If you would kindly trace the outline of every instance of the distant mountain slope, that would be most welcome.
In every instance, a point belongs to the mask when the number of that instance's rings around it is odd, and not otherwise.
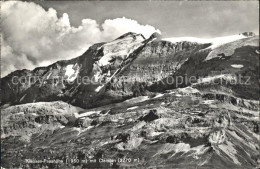
[[[226,94],[229,94],[240,97],[250,99],[259,100],[259,81],[258,83],[259,75],[259,37],[249,37],[243,39],[228,43],[211,50],[205,49],[191,53],[192,56],[174,73],[161,81],[161,82],[154,84],[150,87],[150,91],[161,91],[169,89],[188,86],[193,84],[193,85],[202,89],[221,90],[218,92],[224,92],[219,88],[222,87],[231,90]],[[188,80],[181,83],[177,81],[178,77],[182,77],[184,79],[189,79],[192,77],[196,79],[192,82]],[[216,82],[216,84],[210,83],[203,83],[203,79],[208,78],[212,82]],[[230,80],[225,77],[232,77],[238,82],[234,84]],[[197,82],[202,80],[202,84]],[[221,78],[219,75],[225,76]],[[240,75],[242,77],[239,79]],[[237,80],[241,80],[240,82]]]

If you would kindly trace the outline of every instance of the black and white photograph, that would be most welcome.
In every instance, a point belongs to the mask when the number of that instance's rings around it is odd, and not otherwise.
[[[100,0],[50,1],[41,0],[37,1],[0,1],[1,63],[1,106],[1,169],[110,169],[114,168],[125,169],[260,169],[260,101],[259,32],[259,0],[201,1],[178,0],[174,1],[106,1]]]

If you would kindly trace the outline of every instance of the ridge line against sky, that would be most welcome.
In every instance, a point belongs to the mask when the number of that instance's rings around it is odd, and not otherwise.
[[[2,77],[15,70],[20,69],[32,69],[39,66],[46,66],[59,60],[70,59],[79,56],[91,45],[99,42],[110,41],[118,37],[127,32],[143,33],[146,38],[156,31],[162,33],[162,37],[172,37],[189,36],[207,38],[236,34],[247,31],[251,31],[258,34],[259,28],[258,1],[245,2],[241,1],[223,2],[212,2],[154,1],[150,2],[144,1],[107,1],[103,2],[91,1],[43,1],[31,2],[13,1],[11,2],[1,2],[1,11],[2,15],[1,22],[2,44],[1,58],[2,56],[1,73]]]

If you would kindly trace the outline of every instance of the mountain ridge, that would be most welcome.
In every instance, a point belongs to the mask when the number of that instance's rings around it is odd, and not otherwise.
[[[79,77],[85,77],[83,76],[93,77],[95,82],[106,80],[108,82],[120,72],[125,76],[131,77],[134,73],[139,78],[145,74],[147,74],[156,81],[160,81],[164,77],[159,77],[163,71],[164,76],[169,76],[172,72],[177,70],[196,53],[207,55],[207,58],[215,51],[226,45],[232,44],[238,41],[230,42],[214,49],[209,49],[210,44],[201,44],[194,42],[181,42],[173,43],[161,39],[161,35],[157,33],[152,34],[147,40],[140,34],[129,32],[110,42],[104,43],[98,43],[93,45],[85,52],[81,56],[68,60],[64,60],[58,61],[46,67],[39,67],[32,70],[20,70],[13,72],[1,79],[2,83],[1,89],[7,97],[1,100],[4,103],[8,103],[17,97],[13,103],[20,103],[39,101],[44,101],[50,99],[49,95],[55,100],[61,100],[72,103],[76,101],[76,105],[85,107],[84,98],[74,94],[82,92],[89,96],[94,94],[101,89],[112,88],[111,93],[114,87],[107,83],[106,86],[88,85],[85,86],[81,84],[72,85],[67,83],[73,83]],[[22,85],[16,85],[17,92],[10,88],[12,76],[27,76],[25,77],[34,76],[41,77],[44,84],[39,87],[40,80],[36,80],[34,84],[26,83]],[[124,94],[112,96],[121,98],[126,97],[127,98],[134,94],[133,90],[134,82],[129,83],[131,84],[121,84],[115,83],[117,90]],[[48,84],[50,82],[44,82],[45,80],[52,79],[58,79],[62,77],[62,84],[55,84],[54,88]],[[35,90],[43,90],[44,95],[34,96]],[[257,37],[252,37],[244,38],[250,40],[254,38],[256,39],[250,44],[254,46]],[[45,86],[53,92],[49,94],[49,92],[42,88]],[[65,92],[67,89],[76,91],[73,93]],[[138,70],[140,66],[145,68],[141,72]],[[240,46],[244,46],[247,42],[239,43]],[[155,66],[163,66],[160,71]],[[144,88],[139,84],[137,88]],[[122,89],[122,85],[126,88],[128,90]],[[87,103],[91,100],[88,96]],[[152,85],[149,81],[147,85]],[[235,45],[234,49],[239,46]],[[125,72],[121,72],[122,68]],[[64,87],[63,80],[65,84]]]
[[[10,84],[5,84],[5,79],[9,79],[9,83],[10,83],[11,76],[41,76],[46,79],[47,74],[48,70],[54,71],[52,75],[49,76],[49,78],[59,73],[63,74],[60,69],[65,66],[69,64],[69,63],[74,65],[77,61],[79,64],[75,67],[82,66],[84,70],[79,72],[78,73],[81,76],[87,75],[94,76],[94,75],[98,78],[102,73],[102,77],[103,76],[107,75],[107,69],[112,69],[109,73],[113,74],[123,62],[121,61],[125,60],[130,63],[131,58],[127,59],[128,55],[135,53],[134,52],[134,46],[136,46],[136,49],[147,44],[157,37],[150,36],[153,38],[151,39],[146,39],[140,34],[131,33],[127,33],[111,42],[105,43],[100,43],[92,45],[87,51],[80,56],[69,60],[64,60],[56,62],[46,67],[38,67],[31,71],[27,70],[16,71],[11,73],[2,79],[4,86],[9,86]],[[119,45],[112,43],[122,43],[126,45],[131,44],[129,47],[130,51],[126,51],[125,48],[120,48],[116,49]],[[176,46],[181,46],[178,50],[182,50],[182,43]],[[105,72],[100,73],[101,66]],[[113,60],[113,65],[108,62],[109,60]],[[104,50],[108,50],[107,54],[104,53]],[[138,40],[139,37],[143,39]],[[113,54],[112,51],[117,52]],[[76,76],[77,72],[74,72]],[[111,47],[111,52],[109,51]],[[25,89],[26,91],[26,86]]]

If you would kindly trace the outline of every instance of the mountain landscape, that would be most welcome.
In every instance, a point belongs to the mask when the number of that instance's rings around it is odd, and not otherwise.
[[[1,140],[2,168],[9,168],[180,168],[223,169],[227,168],[242,169],[260,168],[259,97],[259,36],[251,32],[247,32],[229,36],[204,39],[190,37],[174,38],[164,38],[156,32],[146,39],[142,34],[129,32],[112,41],[94,44],[81,55],[70,60],[61,60],[46,67],[38,67],[32,70],[17,70],[1,78]]]

